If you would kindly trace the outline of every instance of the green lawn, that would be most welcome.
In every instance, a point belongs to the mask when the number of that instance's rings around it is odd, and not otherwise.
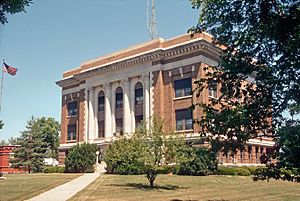
[[[212,201],[239,200],[261,200],[265,201],[276,200],[280,201],[284,200],[289,201],[296,200],[300,200],[300,184],[281,181],[273,181],[267,182],[265,181],[253,182],[251,177],[225,176],[213,176],[201,177],[169,175],[159,175],[154,183],[157,185],[155,189],[149,189],[146,178],[143,176],[132,176],[110,175],[101,175],[91,184],[83,190],[75,195],[71,200],[106,200],[110,201],[115,200],[134,201],[143,200],[152,200],[157,201],[161,200],[178,201],[191,201],[208,200]]]
[[[28,199],[53,188],[57,186],[72,180],[72,179],[76,178],[82,174],[16,174],[14,175],[10,174],[8,175],[4,175],[6,178],[6,180],[0,180],[0,201],[12,201],[23,200]]]

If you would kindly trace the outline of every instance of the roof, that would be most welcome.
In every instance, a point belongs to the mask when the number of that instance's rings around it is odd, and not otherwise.
[[[206,33],[202,33],[198,34],[190,35],[192,34],[186,34],[166,40],[160,38],[156,39],[128,48],[119,51],[103,56],[88,61],[81,64],[80,67],[67,71],[63,73],[63,79],[56,82],[59,86],[74,84],[75,82],[86,78],[86,76],[81,76],[81,74],[85,74],[96,69],[98,69],[127,60],[134,58],[139,58],[143,57],[143,61],[147,61],[146,55],[147,56],[151,55],[150,60],[160,59],[152,56],[154,52],[163,51],[174,48],[186,45],[186,44],[190,44],[196,41],[203,41],[210,44],[212,43],[213,37]],[[216,54],[219,54],[218,50],[214,50]],[[217,49],[221,50],[219,46]],[[78,77],[72,80],[76,76]]]

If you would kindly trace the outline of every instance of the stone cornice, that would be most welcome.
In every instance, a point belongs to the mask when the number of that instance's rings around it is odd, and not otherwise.
[[[65,78],[61,80],[54,82],[61,87],[69,86],[72,85],[77,84],[81,81],[76,79],[73,77],[74,76],[66,78]]]
[[[93,69],[89,69],[74,75],[70,77],[65,78],[55,83],[61,87],[77,84],[81,81],[107,72],[113,71],[131,66],[142,63],[147,62],[162,60],[179,56],[199,51],[204,51],[216,57],[216,58],[220,56],[223,50],[213,45],[213,44],[208,42],[204,40],[199,40],[190,43],[169,48],[159,48],[149,52],[139,55],[134,56],[131,58],[126,59],[109,64],[105,64],[102,66],[94,67]]]

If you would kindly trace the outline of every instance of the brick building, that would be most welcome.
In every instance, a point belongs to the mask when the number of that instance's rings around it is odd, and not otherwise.
[[[13,168],[10,166],[10,162],[9,162],[12,157],[13,159],[13,149],[14,149],[20,145],[3,145],[1,146],[0,147],[0,173],[26,173],[27,171],[23,169]]]
[[[96,143],[101,147],[106,145],[119,136],[124,135],[131,135],[135,130],[136,125],[146,119],[148,129],[150,125],[150,118],[155,114],[164,119],[166,130],[173,130],[178,133],[184,133],[187,140],[199,138],[199,125],[194,125],[192,120],[200,117],[204,113],[200,107],[193,111],[188,109],[192,103],[203,101],[208,102],[219,95],[217,87],[210,88],[197,97],[191,93],[195,87],[193,82],[206,75],[204,67],[217,65],[222,49],[212,44],[211,35],[204,34],[197,34],[192,37],[188,34],[167,40],[159,38],[118,52],[83,63],[79,67],[64,73],[62,79],[56,83],[62,88],[61,138],[59,157],[60,163],[62,163],[69,148],[79,142]],[[273,146],[272,139],[254,139],[249,141],[246,151],[239,152],[234,156],[219,156],[220,163],[233,164],[259,164],[259,157]]]

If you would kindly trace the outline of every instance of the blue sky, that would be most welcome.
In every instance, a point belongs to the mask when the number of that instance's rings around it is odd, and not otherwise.
[[[34,0],[34,4],[27,8],[27,13],[21,13],[8,17],[8,23],[0,28],[0,57],[5,59],[6,63],[19,69],[16,76],[5,75],[1,114],[0,119],[4,121],[4,127],[0,132],[0,139],[19,136],[19,131],[24,130],[28,119],[32,116],[39,117],[43,116],[53,117],[60,122],[61,90],[54,82],[61,79],[63,72],[78,66],[85,61],[150,40],[146,25],[146,0]],[[159,36],[165,39],[186,33],[187,29],[197,23],[198,17],[198,11],[192,9],[188,0],[156,0],[158,31]]]

